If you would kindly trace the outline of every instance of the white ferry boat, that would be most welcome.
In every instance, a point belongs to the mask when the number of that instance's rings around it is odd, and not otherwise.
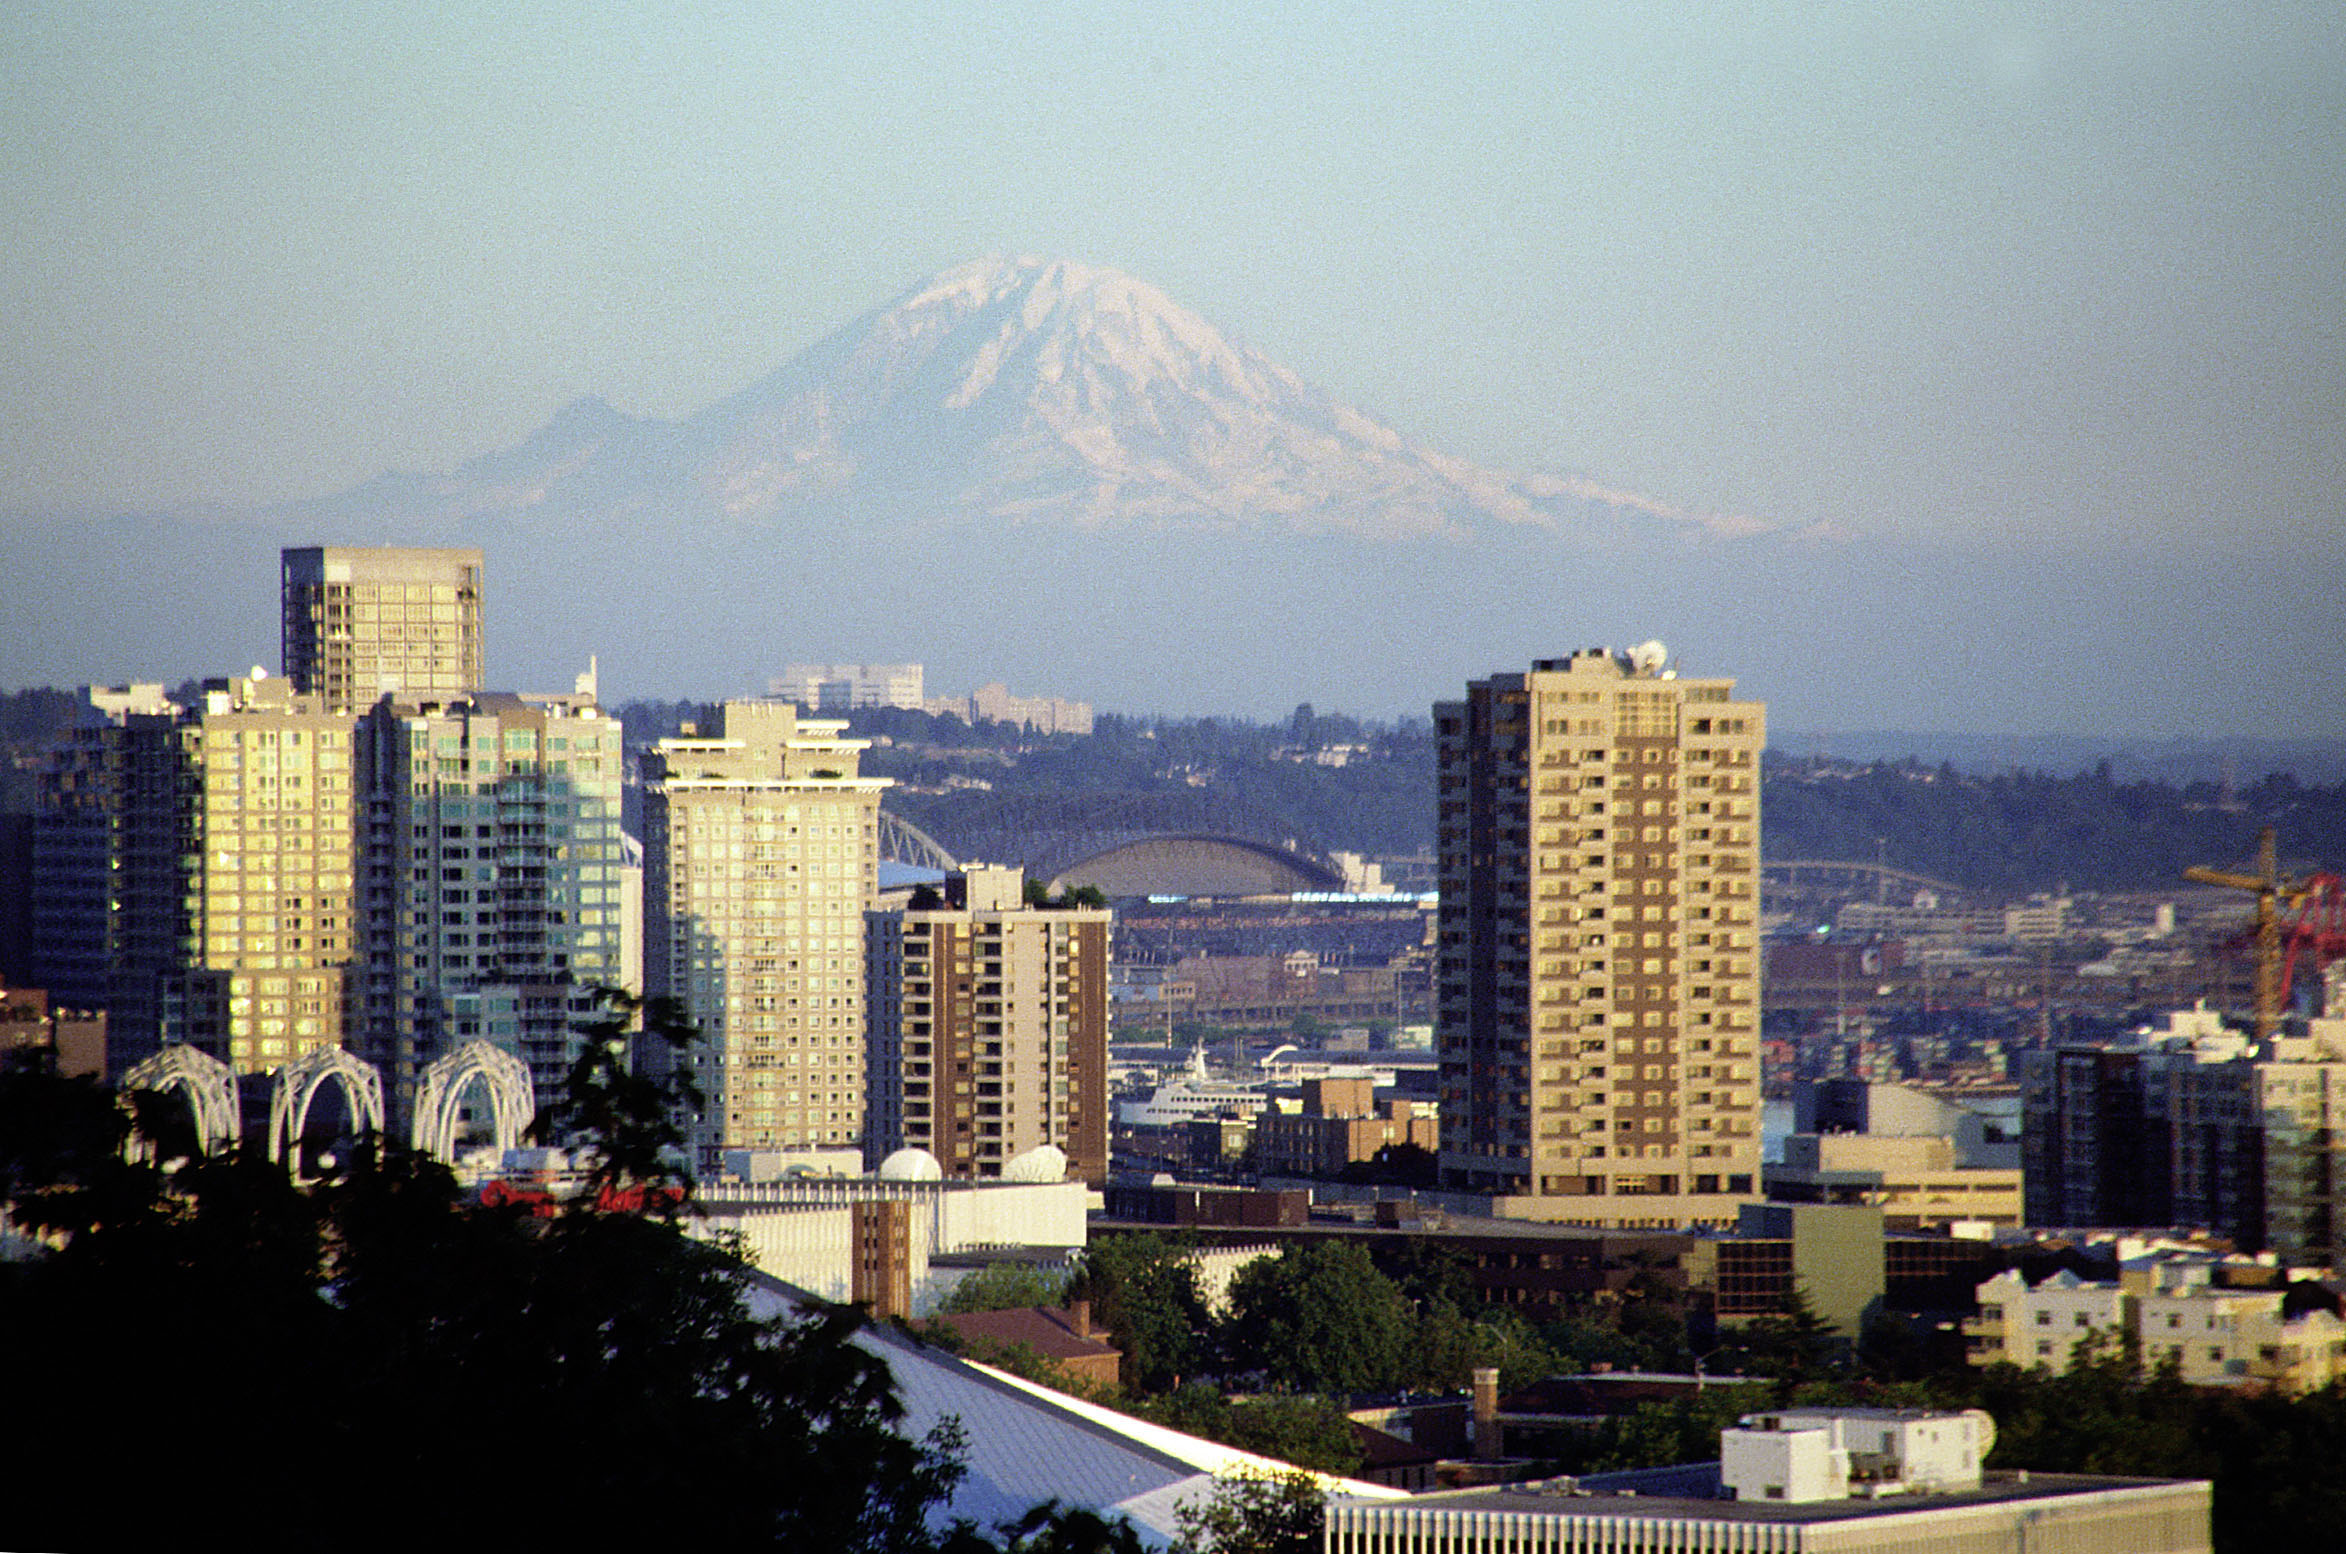
[[[1268,1101],[1265,1085],[1214,1080],[1207,1071],[1202,1046],[1193,1050],[1184,1077],[1159,1085],[1146,1099],[1120,1101],[1117,1119],[1126,1126],[1173,1127],[1198,1118],[1234,1113],[1245,1115],[1261,1111]]]

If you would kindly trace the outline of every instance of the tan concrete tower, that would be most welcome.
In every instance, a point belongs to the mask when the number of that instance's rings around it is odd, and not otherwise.
[[[1112,914],[1106,907],[1029,904],[1019,868],[972,865],[948,876],[943,889],[902,909],[873,912],[868,933],[871,1096],[866,1154],[872,1165],[907,1145],[929,1151],[949,1177],[998,1178],[1015,1158],[1048,1144],[1067,1154],[1070,1173],[1104,1184],[1109,1163],[1108,984]]]
[[[1732,1223],[1738,1205],[1756,1196],[1760,1165],[1758,876],[1760,754],[1765,742],[1764,705],[1733,699],[1732,680],[1677,678],[1658,643],[1625,652],[1589,651],[1471,684],[1465,701],[1438,705],[1440,866],[1438,1033],[1442,1065],[1442,1168],[1446,1185],[1497,1195],[1502,1214],[1601,1225]]]

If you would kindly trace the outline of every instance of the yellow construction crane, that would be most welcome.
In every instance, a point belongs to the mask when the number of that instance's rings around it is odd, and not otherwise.
[[[2255,937],[2255,1039],[2261,1044],[2271,1041],[2281,1014],[2283,965],[2280,922],[2284,908],[2295,908],[2307,896],[2312,882],[2282,878],[2278,873],[2275,829],[2268,826],[2259,830],[2258,871],[2252,875],[2195,866],[2183,870],[2186,880],[2253,893],[2256,898]]]

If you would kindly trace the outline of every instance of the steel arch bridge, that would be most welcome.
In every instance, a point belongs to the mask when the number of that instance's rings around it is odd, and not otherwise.
[[[1961,896],[1967,893],[1963,887],[1948,881],[1866,860],[1795,859],[1762,859],[1761,870],[1764,882],[1788,888],[1836,888],[1862,881],[1868,885],[1899,885],[1938,892],[1943,896]]]
[[[882,807],[879,813],[879,855],[882,859],[919,867],[948,871],[958,867],[958,861],[934,838],[910,821]]]

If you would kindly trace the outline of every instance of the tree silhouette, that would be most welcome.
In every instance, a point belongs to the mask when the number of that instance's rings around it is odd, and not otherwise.
[[[11,1223],[45,1242],[0,1265],[0,1373],[7,1375],[14,1485],[0,1523],[9,1547],[152,1547],[215,1535],[252,1548],[479,1546],[774,1546],[874,1553],[927,1548],[926,1518],[959,1474],[950,1439],[907,1440],[886,1365],[850,1340],[862,1318],[839,1308],[768,1322],[748,1313],[746,1269],[653,1215],[609,1211],[607,1196],[485,1206],[437,1162],[374,1139],[309,1188],[256,1152],[123,1159],[130,1123],[104,1091],[31,1061],[0,1070],[0,1183]],[[621,1126],[599,1157],[612,1179],[657,1180],[661,1126],[608,1071],[592,1065],[569,1101],[586,1120],[606,1106]],[[151,1470],[208,1492],[125,1491],[125,1473]]]

